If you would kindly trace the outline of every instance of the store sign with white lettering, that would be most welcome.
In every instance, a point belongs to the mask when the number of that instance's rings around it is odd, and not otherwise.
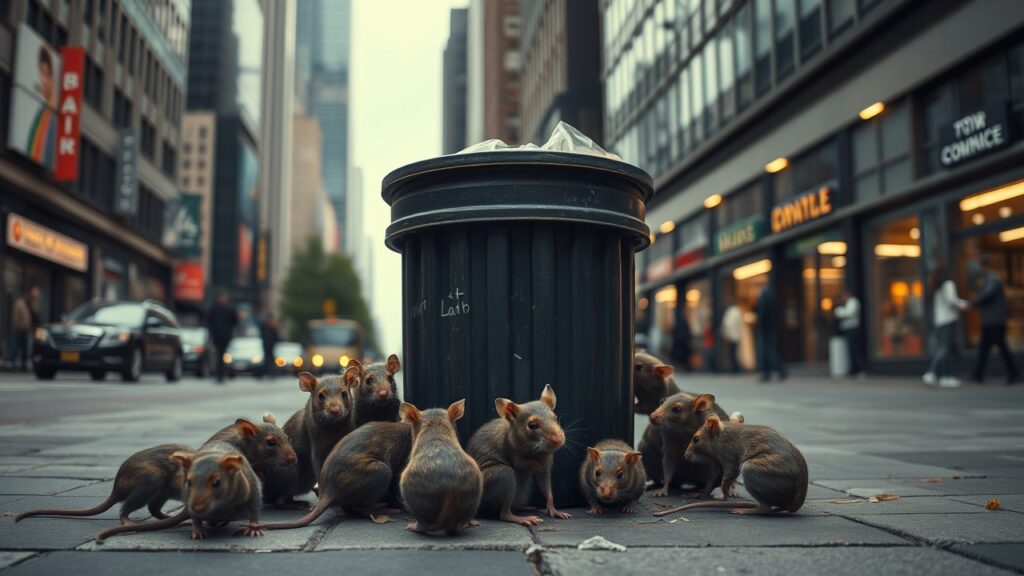
[[[950,167],[975,158],[1009,144],[1010,137],[1006,111],[1002,105],[973,112],[955,120],[949,125],[942,128],[940,135],[939,160],[943,166]]]
[[[87,272],[89,261],[89,251],[87,245],[26,218],[18,214],[11,212],[7,218],[6,242],[8,246],[81,272]]]

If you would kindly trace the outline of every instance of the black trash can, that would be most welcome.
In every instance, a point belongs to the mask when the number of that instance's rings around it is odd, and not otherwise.
[[[578,486],[578,470],[587,446],[603,438],[633,439],[632,347],[634,330],[634,254],[650,244],[650,232],[645,222],[645,203],[654,194],[650,175],[631,165],[602,157],[536,150],[473,153],[440,157],[411,164],[391,172],[383,181],[383,197],[392,209],[392,222],[387,230],[386,245],[403,255],[404,398],[420,407],[442,407],[459,398],[467,398],[466,416],[458,425],[463,444],[480,425],[495,417],[494,398],[506,397],[520,403],[537,399],[546,383],[552,385],[558,397],[557,411],[568,438],[566,446],[556,453],[553,486],[557,506],[584,505]]]

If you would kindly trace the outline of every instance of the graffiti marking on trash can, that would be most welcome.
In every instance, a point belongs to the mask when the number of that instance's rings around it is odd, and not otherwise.
[[[441,309],[441,317],[443,318],[468,314],[470,310],[470,305],[462,299],[466,294],[456,287],[454,291],[447,294],[447,298],[442,298],[440,307]]]

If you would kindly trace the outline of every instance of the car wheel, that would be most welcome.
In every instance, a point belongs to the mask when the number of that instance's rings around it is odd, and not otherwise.
[[[140,347],[136,347],[131,351],[126,364],[121,374],[123,380],[129,382],[137,382],[141,376],[143,360],[143,355]]]
[[[176,355],[169,370],[165,374],[167,382],[177,382],[181,377],[183,369],[183,364],[181,355]]]
[[[105,379],[106,375],[106,370],[93,370],[89,372],[91,380],[96,381],[101,381]]]
[[[35,367],[35,374],[38,379],[43,380],[54,380],[57,370],[56,369],[43,367]]]

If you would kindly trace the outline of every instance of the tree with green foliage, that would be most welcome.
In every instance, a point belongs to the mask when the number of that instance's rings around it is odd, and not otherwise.
[[[367,347],[378,350],[373,323],[365,300],[361,292],[361,284],[348,256],[340,253],[325,254],[320,237],[310,236],[307,240],[305,247],[297,249],[293,255],[282,293],[280,316],[288,321],[290,339],[301,342],[307,342],[309,320],[324,318],[324,302],[332,298],[335,303],[335,317],[357,321],[364,328]]]

